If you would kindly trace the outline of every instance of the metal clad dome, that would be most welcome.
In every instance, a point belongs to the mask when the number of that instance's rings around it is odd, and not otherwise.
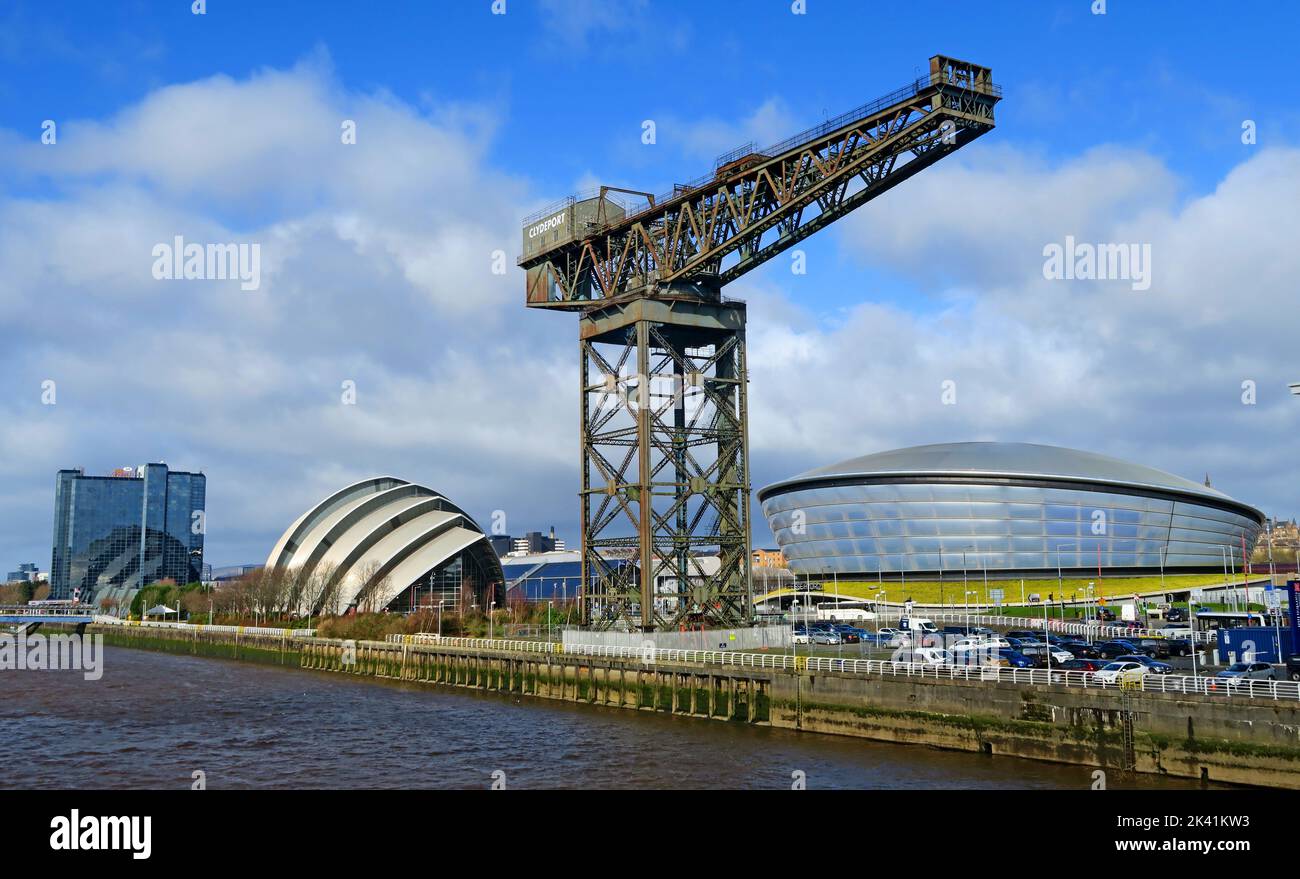
[[[795,572],[860,574],[938,572],[957,570],[1043,571],[1064,568],[1142,572],[1163,567],[1211,569],[1241,561],[1242,544],[1252,546],[1264,523],[1262,512],[1215,489],[1150,467],[1084,451],[1025,443],[970,442],[929,445],[879,452],[816,469],[760,489],[757,498],[778,542]]]
[[[1236,503],[1226,494],[1207,486],[1157,469],[1086,451],[1031,443],[962,442],[918,446],[869,454],[810,471],[761,489],[759,499],[781,488],[814,479],[851,476],[948,475],[977,475],[1042,478],[1151,488],[1195,495]]]

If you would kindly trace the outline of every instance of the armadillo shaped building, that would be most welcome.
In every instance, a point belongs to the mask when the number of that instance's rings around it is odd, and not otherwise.
[[[394,477],[382,476],[363,480],[331,494],[302,514],[282,535],[268,557],[267,569],[295,576],[300,582],[316,577],[305,593],[312,612],[335,612],[353,608],[365,610],[405,610],[416,607],[474,605],[486,608],[491,601],[501,601],[504,579],[498,557],[482,530],[466,512],[434,489]]]

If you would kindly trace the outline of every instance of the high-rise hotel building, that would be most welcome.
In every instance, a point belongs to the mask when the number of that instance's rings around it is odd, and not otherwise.
[[[141,587],[167,578],[181,584],[200,580],[203,567],[204,521],[206,478],[202,473],[171,471],[162,462],[120,469],[107,476],[87,476],[82,469],[61,469],[56,476],[55,514],[50,582],[52,598],[99,602],[110,596],[126,605]]]

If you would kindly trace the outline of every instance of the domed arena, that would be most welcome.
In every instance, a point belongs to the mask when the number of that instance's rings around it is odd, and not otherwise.
[[[910,447],[855,458],[769,485],[757,495],[776,540],[794,572],[859,575],[932,574],[963,570],[1029,574],[1063,570],[1145,574],[1163,570],[1215,571],[1224,558],[1237,559],[1250,551],[1266,520],[1260,511],[1213,488],[1156,469],[1084,451],[1022,443],[968,442]]]

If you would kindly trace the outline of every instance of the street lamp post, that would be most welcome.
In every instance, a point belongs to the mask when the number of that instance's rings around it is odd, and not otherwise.
[[[1228,584],[1227,555],[1226,546],[1220,545],[1223,569],[1224,587],[1227,588]],[[1232,592],[1228,592],[1230,603],[1230,608],[1235,611],[1235,597]]]
[[[1095,603],[1096,600],[1094,596],[1095,583],[1091,580],[1087,586],[1088,603],[1085,612],[1085,618],[1086,630],[1088,633],[1088,640],[1091,644],[1093,637],[1093,628],[1094,622],[1100,624],[1097,614],[1098,609]]]
[[[1239,600],[1239,594],[1236,585],[1236,578],[1237,574],[1235,566],[1235,554],[1229,553],[1231,568],[1232,591],[1235,608]],[[1248,602],[1249,594],[1247,588],[1246,595],[1247,602],[1242,603],[1242,608],[1248,615],[1249,611],[1249,606]]]
[[[1079,546],[1077,540],[1076,542],[1060,543],[1056,546],[1056,552],[1058,563],[1058,593],[1060,596],[1062,621],[1064,621],[1064,599],[1063,582],[1061,560],[1061,549],[1068,545],[1077,551]]]
[[[791,609],[792,646],[797,661],[797,642],[795,639],[796,627],[796,623],[799,607],[799,600],[796,598],[792,600]],[[808,637],[806,627],[805,629],[805,636]],[[811,645],[810,647],[810,655],[811,653]]]
[[[445,599],[440,599],[438,606],[438,637],[442,638],[442,610]]]
[[[1047,660],[1047,669],[1049,673],[1049,681],[1050,675],[1052,655],[1052,645],[1049,638],[1049,610],[1050,602],[1043,602],[1044,616],[1044,635],[1045,653]]]
[[[1192,659],[1192,667],[1194,680],[1198,676],[1197,669],[1197,659],[1198,647],[1196,638],[1194,603],[1189,592],[1188,603],[1188,618],[1191,635],[1190,635]]]
[[[489,613],[489,640],[493,639],[493,620],[496,601],[494,600],[490,602]]]

